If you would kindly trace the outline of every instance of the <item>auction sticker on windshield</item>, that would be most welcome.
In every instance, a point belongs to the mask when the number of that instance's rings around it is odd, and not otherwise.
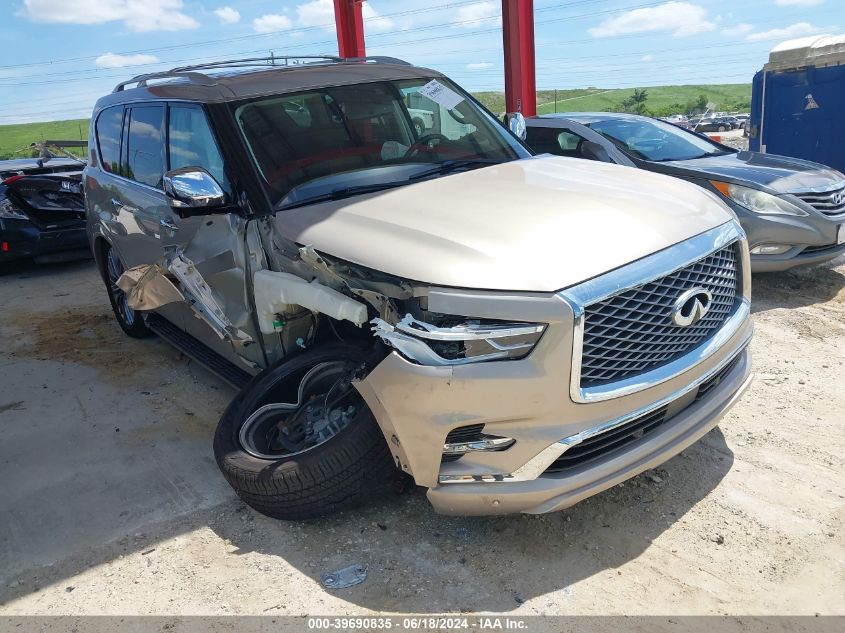
[[[431,80],[419,89],[419,94],[428,98],[448,110],[451,110],[464,100],[460,95],[446,86],[435,80]]]

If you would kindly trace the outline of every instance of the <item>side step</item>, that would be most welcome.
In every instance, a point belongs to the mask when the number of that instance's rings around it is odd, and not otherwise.
[[[148,327],[163,339],[191,358],[200,363],[210,371],[229,384],[239,390],[243,388],[252,378],[253,376],[224,358],[214,351],[161,316],[153,312],[145,314],[145,320]]]

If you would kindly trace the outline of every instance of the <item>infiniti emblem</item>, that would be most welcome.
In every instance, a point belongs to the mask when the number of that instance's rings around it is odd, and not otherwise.
[[[710,308],[712,303],[712,295],[708,290],[699,287],[688,290],[681,294],[675,302],[670,315],[673,323],[680,327],[687,327],[693,325],[702,319],[706,315]]]

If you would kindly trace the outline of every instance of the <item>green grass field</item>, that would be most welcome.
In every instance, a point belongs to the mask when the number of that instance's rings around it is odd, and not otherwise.
[[[719,85],[692,85],[647,87],[648,98],[645,105],[650,113],[661,116],[687,111],[692,104],[702,96],[707,101],[715,103],[717,110],[749,110],[751,94],[751,84],[723,84]],[[87,139],[88,119],[71,120],[0,126],[0,159],[24,157],[27,153],[15,153],[33,143],[47,139],[62,140]],[[587,88],[588,89],[546,90],[537,91],[538,112],[542,114],[554,112],[577,111],[621,111],[623,100],[631,96],[633,89],[615,89]],[[479,92],[474,95],[495,114],[505,111],[504,94],[500,92]]]
[[[9,125],[0,126],[0,159],[27,157],[28,153],[16,153],[17,151],[25,148],[32,143],[47,140],[83,140],[88,138],[88,119],[83,119]]]
[[[645,89],[649,95],[645,105],[649,112],[659,116],[686,112],[689,106],[703,95],[706,101],[714,103],[719,111],[750,110],[751,84],[721,84],[719,85],[688,85],[649,87]],[[538,95],[538,113],[574,111],[607,111],[620,110],[624,100],[633,94],[633,89],[598,90],[590,89],[579,94],[562,96],[559,90],[557,108],[555,108],[554,91],[541,91]],[[546,98],[540,99],[541,93]]]

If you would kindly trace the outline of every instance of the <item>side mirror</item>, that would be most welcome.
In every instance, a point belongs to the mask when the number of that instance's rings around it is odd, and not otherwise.
[[[170,197],[173,209],[182,217],[218,211],[222,211],[226,206],[225,193],[217,181],[204,168],[192,166],[175,169],[166,173],[163,180],[165,193]]]
[[[525,118],[520,112],[506,113],[506,119],[509,130],[517,137],[524,141],[527,135],[527,126]]]

